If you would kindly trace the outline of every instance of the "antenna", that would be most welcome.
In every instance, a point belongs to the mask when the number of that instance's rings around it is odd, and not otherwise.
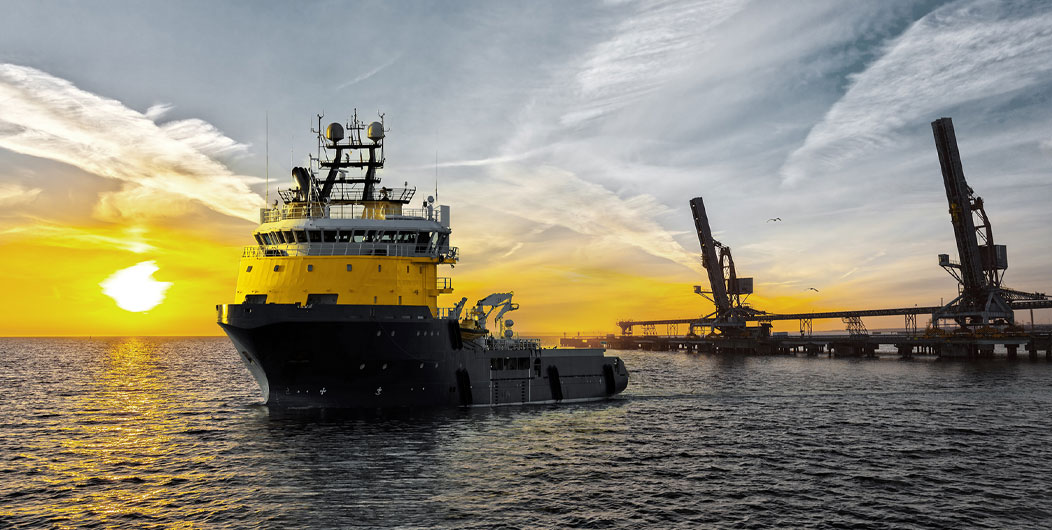
[[[438,201],[438,151],[436,148],[435,155],[435,200]]]
[[[266,161],[265,165],[266,185],[265,208],[269,206],[269,134],[269,111],[266,111],[265,115],[266,119],[265,134],[265,145]]]

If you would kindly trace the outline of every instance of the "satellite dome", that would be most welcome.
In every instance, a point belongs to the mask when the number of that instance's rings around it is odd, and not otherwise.
[[[326,130],[326,138],[333,142],[338,142],[344,138],[344,128],[338,123],[334,122],[329,124]]]
[[[367,129],[367,137],[374,142],[377,142],[384,138],[384,132],[382,123],[378,122],[372,122]]]
[[[504,324],[506,328],[509,328],[513,327],[514,323],[514,321],[510,319],[506,319],[504,322]]]

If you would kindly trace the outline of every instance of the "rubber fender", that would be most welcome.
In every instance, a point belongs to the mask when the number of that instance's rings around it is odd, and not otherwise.
[[[603,378],[607,395],[613,395],[616,390],[616,382],[614,377],[614,373],[613,366],[609,364],[605,364],[603,367]]]
[[[458,350],[463,348],[463,342],[459,324],[456,320],[449,320],[448,323],[450,340],[452,349]]]
[[[473,402],[472,393],[469,374],[466,369],[460,369],[456,371],[456,378],[461,407],[462,406],[470,406]]]
[[[561,401],[563,398],[563,394],[558,369],[555,365],[550,365],[547,370],[552,398],[556,401]]]

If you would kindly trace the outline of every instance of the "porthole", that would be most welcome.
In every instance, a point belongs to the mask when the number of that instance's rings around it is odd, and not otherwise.
[[[274,265],[273,270],[274,271],[276,272],[280,270],[280,265]]]
[[[384,363],[381,368],[382,370],[386,370],[387,369],[387,365],[388,364]]]
[[[351,264],[347,264],[346,266],[346,270],[349,272],[351,272],[353,268],[353,265]]]
[[[253,267],[254,266],[248,265],[246,269],[246,272],[251,272]]]
[[[365,364],[363,363],[361,364],[360,364],[359,368],[360,370],[364,370],[365,366]]]
[[[424,363],[420,363],[419,368],[422,369],[424,368]]]
[[[393,336],[391,337],[395,336],[395,331],[391,331],[390,336]]]
[[[382,333],[382,331],[378,330],[376,334],[378,336],[380,336]]]
[[[312,264],[308,264],[307,267],[307,271],[309,272],[313,271],[313,266]]]

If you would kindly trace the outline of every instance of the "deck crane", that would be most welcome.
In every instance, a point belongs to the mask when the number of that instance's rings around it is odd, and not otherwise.
[[[960,262],[951,261],[948,254],[939,254],[939,264],[958,281],[959,295],[933,314],[932,324],[937,327],[940,320],[953,320],[962,328],[1011,325],[1015,322],[1011,300],[1047,300],[1046,295],[1039,293],[1029,293],[1006,288],[1002,284],[1004,272],[1007,268],[1006,246],[995,244],[990,220],[985,211],[983,201],[966,182],[951,118],[945,117],[931,122],[938,153]]]
[[[697,197],[689,200],[701,249],[702,265],[706,269],[709,280],[710,291],[704,291],[701,286],[694,286],[694,292],[713,302],[716,311],[705,316],[702,320],[712,319],[712,327],[719,330],[722,334],[740,334],[744,332],[747,320],[754,320],[765,312],[748,307],[744,302],[753,291],[753,278],[738,278],[730,248],[713,238],[702,198]]]

